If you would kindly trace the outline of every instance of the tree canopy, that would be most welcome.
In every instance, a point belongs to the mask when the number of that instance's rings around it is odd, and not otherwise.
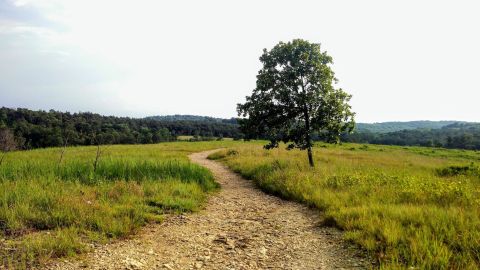
[[[331,68],[333,61],[331,56],[321,50],[320,44],[312,43],[299,38],[287,43],[281,42],[269,51],[265,48],[260,58],[263,68],[258,72],[256,86],[251,96],[246,97],[246,102],[237,106],[238,115],[245,117],[240,121],[241,129],[247,138],[264,137],[271,142],[264,147],[268,149],[278,147],[279,142],[288,143],[287,149],[297,148],[308,151],[309,165],[314,166],[312,154],[312,133],[318,132],[325,141],[332,142],[338,142],[341,133],[350,132],[354,126],[354,115],[348,102],[351,96],[339,88],[333,87],[337,80]]]

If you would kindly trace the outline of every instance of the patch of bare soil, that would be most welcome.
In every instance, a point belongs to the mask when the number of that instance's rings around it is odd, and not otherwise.
[[[169,217],[161,224],[148,226],[131,239],[97,247],[93,252],[79,259],[56,262],[45,269],[364,269],[372,267],[371,261],[349,244],[342,240],[341,233],[337,229],[320,227],[321,214],[300,204],[283,200],[266,194],[256,188],[252,182],[244,179],[218,162],[208,160],[206,156],[215,151],[208,151],[190,155],[192,161],[210,169],[222,187],[219,192],[211,196],[205,209],[197,213]]]

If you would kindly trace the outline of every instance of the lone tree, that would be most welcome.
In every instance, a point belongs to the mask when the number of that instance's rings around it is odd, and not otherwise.
[[[238,114],[244,118],[240,120],[241,129],[248,139],[262,137],[271,141],[263,147],[267,149],[278,147],[280,141],[288,144],[287,149],[299,148],[308,152],[308,158],[310,166],[314,166],[312,151],[312,134],[319,134],[326,142],[337,143],[342,132],[352,132],[354,125],[354,115],[348,102],[351,96],[339,88],[333,87],[337,80],[330,66],[333,62],[331,57],[325,52],[321,51],[320,44],[312,43],[300,39],[296,39],[291,42],[285,43],[281,42],[269,51],[265,49],[260,59],[263,65],[257,76],[256,86],[251,96],[246,97],[246,103],[237,105]]]

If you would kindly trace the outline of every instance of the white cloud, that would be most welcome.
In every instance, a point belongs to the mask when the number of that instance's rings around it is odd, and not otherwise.
[[[0,99],[12,102],[0,105],[40,107],[48,109],[59,104],[40,98],[47,89],[51,95],[64,95],[58,100],[67,100],[61,107],[65,110],[89,110],[112,114],[142,115],[160,113],[181,113],[235,116],[235,103],[241,102],[255,85],[255,76],[259,66],[258,58],[262,49],[272,47],[277,41],[303,38],[322,43],[335,60],[334,67],[342,87],[354,94],[353,104],[360,121],[373,121],[423,119],[445,119],[480,120],[480,113],[475,108],[480,86],[475,73],[479,70],[480,56],[480,40],[476,33],[480,20],[476,13],[479,6],[476,1],[449,2],[445,1],[404,1],[395,3],[382,1],[225,1],[187,1],[41,0],[17,0],[12,2],[20,13],[0,20]],[[87,98],[69,99],[84,92]],[[22,16],[21,11],[31,12]]]

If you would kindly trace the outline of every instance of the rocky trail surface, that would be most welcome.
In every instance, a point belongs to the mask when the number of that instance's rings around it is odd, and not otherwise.
[[[100,246],[91,253],[76,259],[61,261],[45,267],[49,269],[230,269],[366,269],[373,265],[357,250],[342,240],[341,233],[336,229],[320,227],[321,217],[320,213],[297,203],[285,201],[273,196],[268,195],[256,188],[252,182],[242,178],[219,163],[207,159],[208,155],[214,151],[207,151],[190,155],[192,161],[210,169],[222,187],[220,191],[211,196],[205,209],[197,213],[169,217],[161,224],[149,225],[131,239]]]

